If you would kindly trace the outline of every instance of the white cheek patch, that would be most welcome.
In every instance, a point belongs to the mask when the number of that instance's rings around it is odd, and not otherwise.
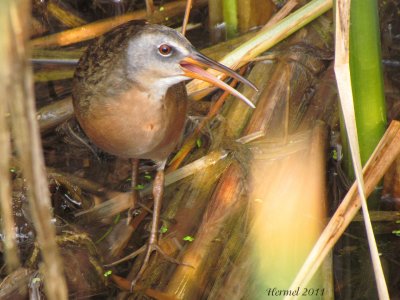
[[[153,83],[152,94],[150,98],[154,99],[154,100],[158,101],[162,100],[166,93],[169,88],[174,85],[180,82],[184,81],[188,79],[186,76],[178,75],[180,76],[176,76],[168,77],[158,80]]]
[[[182,81],[187,80],[187,77],[182,75],[180,75],[176,76],[163,78],[160,82],[164,87],[169,88],[169,87],[178,83]]]

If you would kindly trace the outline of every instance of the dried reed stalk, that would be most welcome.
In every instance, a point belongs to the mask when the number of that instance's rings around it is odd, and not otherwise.
[[[71,66],[63,66],[65,67],[60,67],[56,69],[50,70],[51,69],[46,70],[42,70],[34,73],[34,81],[38,83],[40,82],[44,82],[62,80],[68,79],[72,78],[75,70],[74,71],[75,68]]]
[[[29,32],[28,26],[31,14],[30,1],[6,1],[6,10],[9,14],[14,39],[12,58],[14,67],[11,79],[13,86],[14,97],[7,100],[11,113],[11,122],[16,150],[21,163],[23,174],[26,180],[29,202],[33,222],[36,232],[37,240],[43,260],[41,268],[45,278],[45,289],[48,299],[67,299],[68,295],[66,283],[63,273],[63,266],[56,242],[55,228],[52,222],[52,209],[50,200],[39,131],[35,113],[35,106],[32,71],[28,63],[28,56],[26,52],[26,44]]]
[[[223,29],[221,27],[223,21],[222,12],[222,0],[208,0],[208,26],[210,33],[210,37],[211,43],[215,44],[216,43],[224,39],[222,37],[222,33]]]
[[[146,0],[146,10],[147,18],[150,19],[151,19],[154,11],[155,10],[153,0]]]
[[[86,23],[85,20],[80,17],[79,14],[70,7],[64,3],[59,1],[51,0],[47,5],[47,11],[57,20],[62,24],[68,27],[76,27],[84,25]]]
[[[181,33],[184,35],[186,34],[187,26],[189,19],[190,13],[192,6],[193,0],[186,0],[186,6],[185,10],[184,19],[183,21]]]
[[[242,33],[248,32],[249,30],[258,26],[263,25],[270,19],[274,12],[275,8],[275,4],[270,0],[239,0],[238,3],[238,23],[239,31]]]
[[[0,96],[0,179],[0,198],[2,226],[2,232],[4,236],[4,245],[5,259],[8,273],[10,273],[20,266],[16,237],[14,217],[12,206],[12,193],[10,173],[11,144],[9,122],[9,109],[7,103],[9,99],[13,99],[15,95],[13,88],[13,82],[11,81],[13,70],[13,59],[12,55],[14,46],[13,42],[14,38],[11,26],[10,10],[9,9],[10,1],[5,1],[0,4],[0,32],[3,33],[0,40],[0,72],[0,89],[2,92]]]
[[[165,292],[176,297],[178,299],[197,299],[204,293],[203,286],[208,283],[210,267],[216,264],[223,244],[224,237],[219,235],[224,228],[227,219],[233,215],[241,207],[240,196],[244,190],[243,174],[238,165],[234,164],[223,174],[220,182],[210,200],[206,211],[195,236],[195,240],[191,244],[185,251],[181,260],[185,265],[178,266],[169,282]],[[219,243],[215,243],[217,238],[222,239]]]
[[[32,47],[49,47],[64,46],[92,39],[110,30],[115,27],[131,20],[140,19],[146,19],[148,11],[144,10],[133,12],[123,15],[99,21],[68,30],[58,33],[38,38],[31,40],[30,45]],[[182,14],[185,10],[186,5],[184,1],[176,1],[167,3],[152,14],[152,23],[162,23],[167,17],[170,18]],[[195,7],[202,7],[207,4],[207,0],[196,0],[193,5]]]
[[[70,118],[73,114],[72,97],[67,97],[67,98],[55,102],[43,107],[37,111],[37,119],[39,123],[40,131],[44,132],[60,124]]]

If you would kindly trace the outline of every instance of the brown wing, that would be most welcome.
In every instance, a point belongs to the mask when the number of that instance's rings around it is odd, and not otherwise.
[[[123,24],[117,27],[98,38],[91,43],[79,61],[74,75],[72,92],[74,106],[79,108],[83,115],[90,107],[90,99],[99,95],[107,97],[120,93],[130,87],[126,80],[123,53],[126,49],[130,38],[142,30],[146,24],[146,22],[134,20]]]

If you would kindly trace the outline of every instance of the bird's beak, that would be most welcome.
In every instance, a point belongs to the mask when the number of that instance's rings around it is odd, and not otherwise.
[[[246,97],[235,89],[230,86],[218,78],[204,70],[203,68],[209,68],[214,69],[223,73],[249,86],[257,91],[257,88],[249,81],[245,78],[240,75],[229,68],[209,58],[198,52],[196,52],[181,60],[180,64],[185,76],[196,79],[199,79],[210,83],[217,87],[218,87],[243,100],[246,104],[255,109],[255,105]]]

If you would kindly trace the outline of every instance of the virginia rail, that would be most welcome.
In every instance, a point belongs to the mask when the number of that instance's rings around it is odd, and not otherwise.
[[[157,242],[158,225],[164,182],[164,168],[168,157],[180,140],[186,119],[187,97],[184,81],[193,78],[201,79],[221,88],[238,97],[252,107],[255,107],[247,98],[219,79],[206,72],[202,67],[208,67],[222,72],[254,88],[253,84],[230,69],[208,58],[197,51],[186,38],[176,31],[165,26],[144,24],[133,21],[115,28],[91,44],[79,61],[73,80],[73,103],[76,117],[81,127],[94,144],[105,151],[120,157],[135,159],[152,159],[157,165],[157,174],[155,178],[153,191],[154,201],[153,218],[149,240],[144,261],[136,279],[140,277],[145,269],[153,249],[158,251]]]

